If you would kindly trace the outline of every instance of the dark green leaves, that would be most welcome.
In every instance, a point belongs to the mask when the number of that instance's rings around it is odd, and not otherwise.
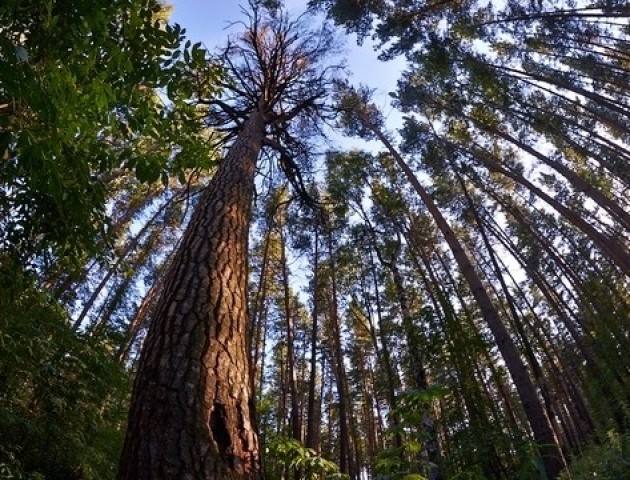
[[[304,480],[322,480],[335,478],[338,471],[338,466],[334,463],[321,457],[313,450],[305,447],[297,440],[280,437],[275,437],[268,443],[268,461],[277,467],[283,467],[296,472],[297,478]]]
[[[4,469],[17,477],[0,475],[4,478],[34,478],[61,479],[83,478],[90,479],[114,478],[116,461],[122,440],[122,429],[126,416],[126,405],[130,384],[127,374],[111,354],[110,346],[97,338],[83,338],[71,330],[65,312],[34,286],[33,279],[20,273],[19,266],[2,256],[0,260],[0,389],[0,472]]]

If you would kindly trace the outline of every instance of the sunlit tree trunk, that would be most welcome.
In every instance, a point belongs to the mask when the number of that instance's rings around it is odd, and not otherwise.
[[[124,480],[168,478],[191,479],[225,478],[238,479],[259,477],[259,459],[258,440],[254,425],[246,335],[248,327],[246,294],[247,288],[247,249],[256,162],[264,136],[263,114],[253,111],[204,194],[187,230],[169,273],[140,358],[118,478]]]
[[[249,334],[250,345],[249,346],[251,370],[251,380],[253,385],[255,385],[257,376],[258,364],[261,353],[261,336],[263,328],[263,320],[267,319],[264,311],[267,298],[267,291],[269,280],[269,271],[270,257],[269,253],[270,247],[270,227],[265,234],[262,258],[261,263],[259,280],[252,304]]]

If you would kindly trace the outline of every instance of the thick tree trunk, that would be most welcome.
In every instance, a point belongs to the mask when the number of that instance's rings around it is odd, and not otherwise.
[[[380,130],[370,123],[368,118],[362,118],[363,122],[386,147],[406,176],[408,180],[425,205],[444,237],[463,275],[470,287],[472,293],[493,335],[517,390],[540,452],[547,474],[551,478],[557,478],[564,467],[563,457],[558,447],[555,436],[524,363],[507,329],[503,323],[472,263],[452,229],[429,194],[420,183],[411,169]]]
[[[264,122],[262,114],[255,111],[250,116],[207,189],[189,225],[165,282],[165,288],[160,300],[141,355],[133,393],[128,428],[120,464],[118,480],[161,479],[251,479],[259,477],[259,447],[254,425],[247,347],[247,248],[256,161],[263,140]]]

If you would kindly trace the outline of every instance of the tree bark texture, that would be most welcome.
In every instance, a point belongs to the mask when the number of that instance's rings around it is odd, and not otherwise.
[[[256,111],[251,114],[208,187],[188,227],[168,275],[139,361],[118,480],[161,479],[251,479],[259,477],[260,465],[258,441],[255,426],[247,347],[247,248],[256,161],[263,141],[264,121],[262,114]]]

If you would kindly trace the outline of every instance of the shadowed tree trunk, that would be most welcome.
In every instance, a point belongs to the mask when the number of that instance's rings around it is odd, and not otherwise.
[[[286,240],[284,230],[284,225],[280,224],[278,228],[280,243],[280,257],[283,291],[284,311],[286,323],[287,357],[287,370],[289,391],[291,399],[291,408],[290,417],[292,438],[301,441],[302,437],[301,433],[302,429],[297,386],[297,379],[295,369],[295,361],[294,334],[295,330],[293,314],[291,303],[289,284],[289,278],[286,254]]]
[[[163,264],[158,267],[156,279],[151,287],[144,297],[141,303],[133,316],[129,322],[124,342],[120,346],[116,355],[121,362],[126,362],[129,356],[142,328],[146,325],[157,302],[157,298],[158,294],[161,290],[163,283],[163,278],[162,274],[165,269],[165,265],[170,264],[171,255]]]
[[[354,468],[351,450],[350,429],[348,402],[348,388],[341,337],[341,330],[338,312],[338,301],[336,271],[336,263],[332,230],[329,224],[326,235],[329,258],[330,291],[329,308],[329,323],[331,330],[331,367],[334,373],[339,401],[339,421],[340,439],[339,466],[342,474],[347,474],[354,478]]]
[[[318,418],[321,416],[320,409],[316,410],[316,401],[315,394],[317,379],[317,361],[318,339],[318,287],[319,253],[318,245],[319,243],[319,233],[317,221],[315,219],[314,228],[314,236],[313,267],[312,318],[311,343],[310,373],[308,397],[308,411],[306,441],[306,447],[319,451],[319,437],[316,433]]]

